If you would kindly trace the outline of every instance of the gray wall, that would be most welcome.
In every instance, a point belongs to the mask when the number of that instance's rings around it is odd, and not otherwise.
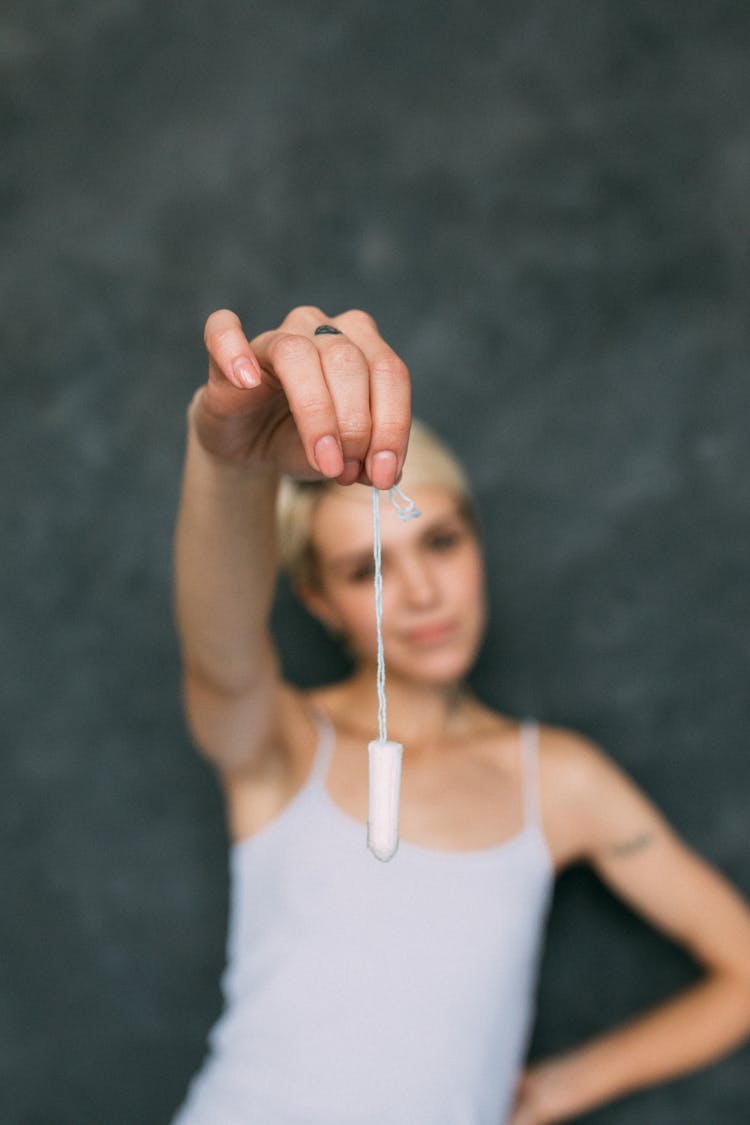
[[[250,332],[276,324],[293,303],[368,308],[413,370],[416,410],[452,442],[472,472],[487,529],[495,628],[474,680],[489,701],[508,711],[574,727],[594,737],[645,787],[688,841],[750,893],[746,566],[750,548],[748,329],[750,222],[750,7],[738,2],[428,3],[144,0],[6,0],[0,8],[3,367],[2,372],[2,833],[0,1096],[3,1125],[151,1125],[167,1121],[203,1051],[205,1033],[218,1012],[226,901],[225,834],[217,785],[183,732],[170,601],[170,542],[179,484],[185,404],[204,373],[201,334],[206,314],[224,304],[241,312]],[[587,870],[566,872],[557,888],[543,969],[534,1057],[580,1041],[697,977],[694,964],[616,902]],[[592,1125],[739,1125],[749,1119],[750,1055],[747,1047],[712,1068],[589,1115]],[[275,615],[288,672],[302,683],[337,673],[342,661],[282,589]]]

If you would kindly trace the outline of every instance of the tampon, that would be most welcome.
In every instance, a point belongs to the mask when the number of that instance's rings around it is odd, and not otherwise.
[[[394,741],[377,739],[368,743],[369,775],[368,812],[368,831],[367,846],[380,861],[386,862],[392,858],[398,848],[399,830],[399,809],[403,745]]]

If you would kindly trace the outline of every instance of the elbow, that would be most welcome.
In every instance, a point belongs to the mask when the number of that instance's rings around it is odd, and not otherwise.
[[[730,1026],[734,1032],[732,1038],[736,1046],[750,1038],[750,975],[745,967],[737,968],[717,967],[707,967],[704,981],[707,988],[716,990],[723,998],[723,1008]]]

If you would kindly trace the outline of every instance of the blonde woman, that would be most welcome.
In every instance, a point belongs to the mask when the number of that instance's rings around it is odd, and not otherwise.
[[[466,481],[454,458],[422,427],[411,428],[409,372],[362,311],[330,317],[317,308],[297,308],[275,329],[249,340],[233,312],[215,312],[205,325],[210,377],[191,402],[184,484],[176,537],[176,606],[183,653],[185,707],[195,743],[217,768],[226,797],[231,843],[232,896],[224,1013],[210,1035],[210,1051],[175,1120],[176,1125],[533,1125],[565,1121],[627,1092],[689,1072],[739,1046],[750,1032],[750,910],[736,889],[690,849],[633,781],[592,741],[576,732],[496,713],[464,685],[487,626],[483,557]],[[705,970],[698,984],[592,1041],[524,1068],[545,924],[555,873],[585,860],[626,903],[688,951]],[[423,516],[403,524],[389,504],[382,503],[383,621],[389,736],[404,745],[399,848],[394,860],[382,864],[366,850],[367,744],[378,732],[370,483],[385,491],[399,481]],[[345,642],[355,662],[348,679],[305,692],[283,681],[268,624],[281,555],[299,595],[313,614]]]

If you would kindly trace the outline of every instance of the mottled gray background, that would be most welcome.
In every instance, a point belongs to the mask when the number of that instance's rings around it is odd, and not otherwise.
[[[3,371],[2,376],[2,846],[0,1116],[4,1125],[156,1125],[167,1122],[203,1052],[205,1034],[218,1012],[227,889],[222,805],[210,770],[191,750],[182,725],[170,597],[170,546],[182,455],[184,406],[205,372],[201,336],[205,315],[223,304],[240,311],[250,332],[274,325],[294,303],[368,308],[413,370],[416,410],[454,443],[472,471],[487,529],[495,629],[474,679],[486,698],[505,710],[575,727],[595,738],[642,784],[691,843],[750,893],[747,815],[749,471],[750,9],[745,3],[639,0],[424,3],[203,0],[4,0],[0,6]],[[543,968],[533,1058],[580,1041],[696,978],[694,964],[617,903],[586,870],[570,870],[558,883]],[[711,1068],[588,1115],[592,1125],[744,1125],[750,1111],[750,1050],[745,1048]],[[339,671],[342,662],[282,590],[276,616],[289,674],[304,682]]]

